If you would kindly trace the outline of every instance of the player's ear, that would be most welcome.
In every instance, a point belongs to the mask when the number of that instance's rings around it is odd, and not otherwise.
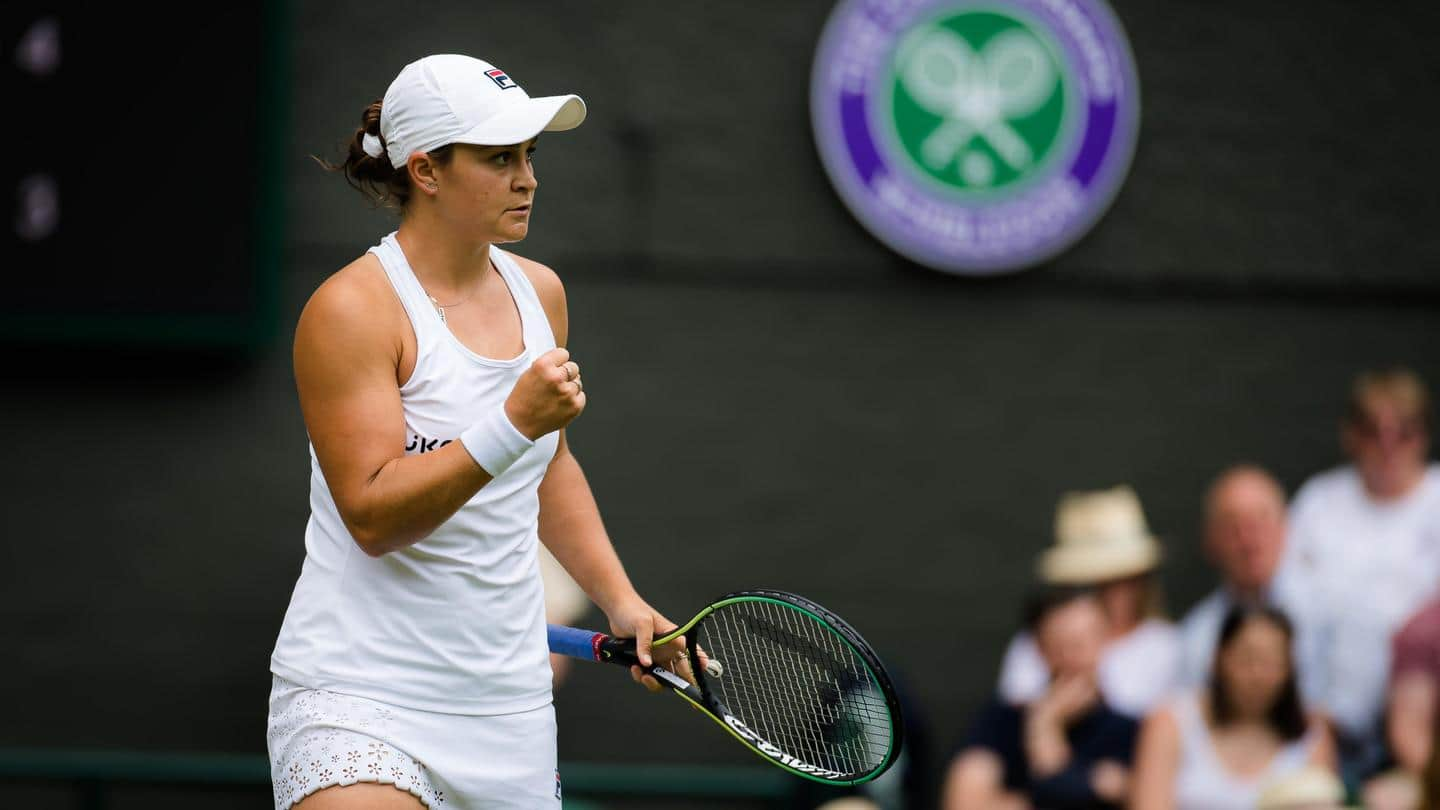
[[[425,152],[416,151],[411,154],[407,163],[406,169],[409,174],[412,187],[419,194],[434,195],[438,189],[438,179],[436,175],[437,163]]]

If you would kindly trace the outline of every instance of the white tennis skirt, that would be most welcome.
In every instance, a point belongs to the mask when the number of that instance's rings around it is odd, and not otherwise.
[[[414,795],[427,808],[500,809],[560,808],[561,794],[556,751],[556,722],[552,704],[513,714],[482,716],[439,713],[399,707],[360,697],[307,688],[275,675],[269,701],[268,744],[276,809],[285,810],[320,788],[366,782],[389,784]]]

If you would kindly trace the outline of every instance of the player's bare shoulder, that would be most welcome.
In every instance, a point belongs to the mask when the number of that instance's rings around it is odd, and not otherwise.
[[[562,281],[556,272],[548,266],[508,251],[504,251],[525,273],[543,305],[559,344],[564,346],[568,332],[568,313],[565,290]]]
[[[296,351],[309,350],[331,351],[344,345],[392,351],[399,347],[406,325],[404,312],[377,257],[368,252],[330,276],[313,293],[303,310],[296,331]]]
[[[504,251],[526,274],[532,285],[543,300],[553,296],[563,301],[564,297],[563,285],[557,273],[548,266],[509,251]]]

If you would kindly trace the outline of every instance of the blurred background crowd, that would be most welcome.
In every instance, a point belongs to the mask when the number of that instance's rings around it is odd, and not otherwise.
[[[1440,669],[1440,465],[1427,463],[1432,413],[1427,387],[1411,370],[1387,369],[1362,373],[1353,383],[1338,438],[1350,463],[1309,477],[1292,499],[1264,467],[1244,462],[1218,472],[1204,496],[1203,547],[1217,579],[1214,591],[1170,621],[1157,574],[1164,561],[1135,491],[1128,487],[1065,495],[1056,510],[1054,545],[1040,557],[1038,589],[1004,657],[994,700],[975,717],[945,776],[945,810],[1026,807],[1238,808],[1279,806],[1276,792],[1303,791],[1312,806],[1339,807],[1347,792],[1374,808],[1436,807],[1434,740]]]

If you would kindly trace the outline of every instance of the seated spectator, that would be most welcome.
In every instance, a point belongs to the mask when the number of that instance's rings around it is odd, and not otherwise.
[[[1379,723],[1390,678],[1390,642],[1397,629],[1427,601],[1440,581],[1440,465],[1428,465],[1429,395],[1420,379],[1406,369],[1364,373],[1355,380],[1342,430],[1342,444],[1352,464],[1312,477],[1298,492],[1291,511],[1290,530],[1281,575],[1296,585],[1306,612],[1297,620],[1320,639],[1302,655],[1301,668],[1308,682],[1307,697],[1330,716],[1338,732],[1344,775],[1351,786],[1373,773],[1385,758]]]
[[[1221,585],[1188,612],[1179,626],[1183,653],[1180,680],[1187,687],[1198,687],[1207,681],[1213,666],[1215,644],[1223,618],[1236,605],[1273,605],[1289,610],[1274,581],[1284,548],[1286,525],[1286,502],[1283,488],[1268,472],[1254,465],[1237,465],[1222,472],[1207,492],[1204,511],[1204,541],[1206,554],[1221,574]]]
[[[1284,614],[1271,607],[1234,606],[1222,622],[1208,688],[1179,697],[1145,719],[1137,752],[1130,806],[1132,810],[1246,810],[1254,807],[1268,783],[1313,765],[1334,768],[1334,747],[1322,719],[1308,720],[1302,708],[1292,656],[1292,628]]]
[[[1385,722],[1386,737],[1394,767],[1389,771],[1368,781],[1364,789],[1365,805],[1382,810],[1408,810],[1418,804],[1420,784],[1434,755],[1434,736],[1437,726],[1437,702],[1440,698],[1440,599],[1432,599],[1408,620],[1392,641],[1391,676]]]
[[[1392,641],[1391,681],[1386,726],[1391,753],[1398,767],[1417,775],[1423,772],[1432,755],[1432,736],[1436,727],[1437,700],[1440,696],[1440,599],[1433,599],[1408,620]]]
[[[1162,618],[1161,596],[1155,574],[1161,555],[1159,545],[1148,531],[1137,495],[1127,486],[1106,491],[1069,493],[1060,500],[1055,521],[1056,545],[1045,552],[1039,563],[1040,580],[1048,585],[1095,587],[1108,616],[1110,632],[1099,668],[1100,688],[1109,706],[1139,719],[1170,692],[1176,683],[1180,659],[1180,642],[1173,625]],[[1003,699],[1016,704],[1032,701],[1048,687],[1048,674],[1032,637],[1022,632],[1009,644],[1002,665],[998,688]]]
[[[1027,622],[1048,670],[1047,687],[1036,699],[1021,707],[996,699],[976,719],[949,770],[943,796],[944,810],[996,810],[1000,808],[1071,808],[1116,807],[1123,804],[1137,723],[1107,707],[1098,689],[1097,668],[1107,631],[1105,614],[1096,596],[1087,591],[1065,589],[1046,592],[1031,605]]]

